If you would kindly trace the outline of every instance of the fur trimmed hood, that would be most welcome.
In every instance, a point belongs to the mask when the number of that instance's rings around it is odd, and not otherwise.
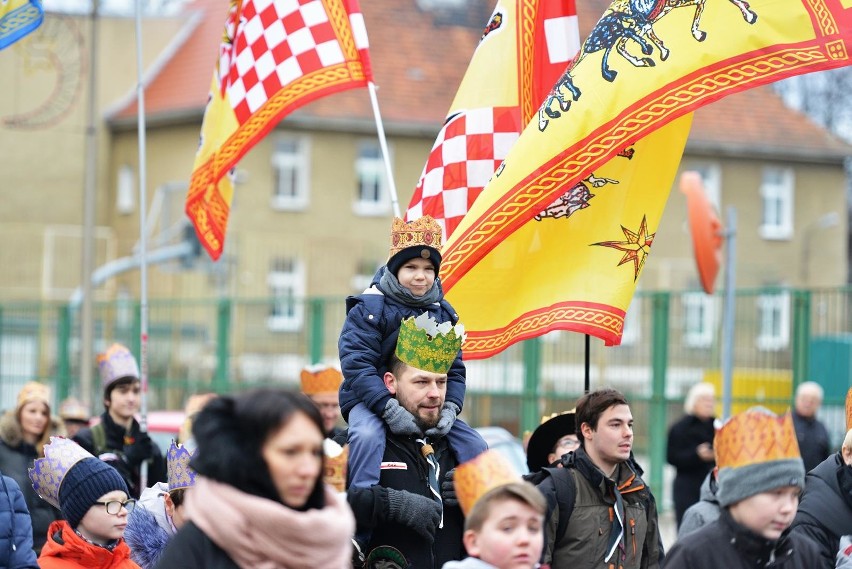
[[[15,410],[7,410],[0,418],[0,440],[12,449],[16,449],[20,447],[23,442],[23,434],[21,425],[16,415]],[[44,457],[43,449],[44,445],[49,441],[50,436],[66,436],[67,434],[64,423],[60,417],[56,416],[51,416],[48,426],[41,438],[35,446],[39,457]]]
[[[143,507],[137,507],[129,516],[124,538],[131,551],[130,558],[143,569],[148,569],[155,566],[169,541],[171,536],[159,526],[153,514]]]

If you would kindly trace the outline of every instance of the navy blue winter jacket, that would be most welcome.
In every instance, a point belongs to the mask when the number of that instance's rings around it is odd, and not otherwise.
[[[344,419],[348,420],[349,411],[359,402],[363,402],[372,412],[380,417],[391,396],[382,379],[386,369],[385,364],[395,350],[401,321],[405,318],[422,314],[427,309],[405,305],[383,294],[377,285],[386,267],[382,267],[375,275],[370,288],[360,295],[347,297],[346,302],[347,314],[338,344],[342,372],[344,377],[339,396],[341,409]],[[465,392],[465,370],[460,350],[448,373],[446,401],[451,402],[462,408]],[[428,307],[428,311],[439,323],[449,321],[458,323],[458,315],[449,303],[444,299]]]
[[[39,568],[33,547],[32,530],[30,516],[23,495],[17,482],[8,476],[2,475],[0,479],[0,567],[11,569],[20,569]]]

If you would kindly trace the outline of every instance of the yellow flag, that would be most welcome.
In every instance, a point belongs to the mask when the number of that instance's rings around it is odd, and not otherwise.
[[[4,48],[36,29],[43,22],[44,12],[40,0],[3,0],[0,4],[0,49]]]
[[[839,1],[768,0],[715,2],[681,9],[674,0],[618,0],[610,6],[581,47],[581,51],[446,244],[443,252],[442,279],[447,296],[464,320],[468,334],[464,355],[473,359],[491,356],[517,341],[559,329],[589,333],[612,345],[620,343],[625,313],[651,247],[688,133],[690,112],[723,96],[798,74],[848,65],[852,28],[852,7]]]

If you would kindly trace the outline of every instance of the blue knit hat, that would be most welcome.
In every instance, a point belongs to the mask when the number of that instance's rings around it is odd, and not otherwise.
[[[105,494],[118,490],[128,494],[128,489],[122,477],[115,469],[99,459],[93,457],[84,459],[75,464],[66,474],[59,488],[59,500],[61,512],[72,528],[76,528],[89,509]]]

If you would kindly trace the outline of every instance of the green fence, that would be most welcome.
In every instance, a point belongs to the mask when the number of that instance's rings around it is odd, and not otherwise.
[[[282,304],[279,299],[226,299],[208,300],[149,300],[149,372],[151,409],[180,408],[186,396],[200,390],[231,391],[262,385],[296,386],[300,369],[308,363],[337,360],[337,338],[344,316],[344,299],[311,298]],[[845,430],[843,400],[852,378],[852,288],[810,290],[772,289],[738,291],[736,303],[733,403],[735,411],[757,403],[782,411],[791,405],[794,386],[808,379],[816,380],[827,390],[822,415],[838,445]],[[651,484],[660,484],[667,427],[680,416],[683,397],[691,385],[704,379],[721,386],[719,327],[721,296],[710,297],[696,292],[638,293],[627,315],[623,345],[609,348],[592,338],[589,359],[590,386],[614,386],[628,395],[636,421],[636,450],[651,458]],[[571,408],[583,391],[585,371],[585,339],[582,335],[560,332],[519,344],[488,360],[468,361],[468,390],[464,416],[472,425],[500,425],[517,434],[535,427],[541,415]],[[0,408],[10,408],[22,383],[33,378],[55,386],[56,400],[79,393],[80,352],[79,313],[64,304],[10,302],[0,305]],[[94,304],[94,349],[99,352],[116,340],[139,352],[139,305],[120,301]],[[99,401],[96,371],[91,401]],[[94,366],[93,358],[86,357],[82,363]]]

